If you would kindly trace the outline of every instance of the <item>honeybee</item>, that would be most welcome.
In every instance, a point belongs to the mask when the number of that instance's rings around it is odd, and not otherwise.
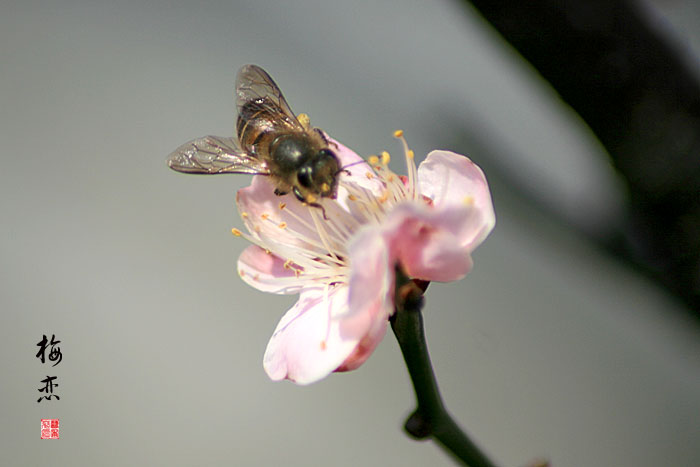
[[[291,192],[297,199],[310,205],[320,207],[318,200],[323,197],[335,198],[337,190],[337,176],[343,170],[329,140],[320,129],[310,127],[308,119],[305,115],[295,116],[277,85],[265,71],[256,65],[245,65],[239,70],[236,81],[236,99],[238,114],[236,125],[237,137],[204,136],[185,143],[167,157],[169,167],[179,172],[198,174],[215,174],[238,173],[264,175],[269,176],[275,187],[274,193],[281,196]]]

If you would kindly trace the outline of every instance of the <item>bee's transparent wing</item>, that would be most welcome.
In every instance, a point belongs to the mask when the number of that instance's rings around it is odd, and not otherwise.
[[[236,102],[239,115],[247,119],[256,117],[246,115],[252,111],[263,118],[271,118],[276,121],[281,121],[293,128],[299,130],[303,129],[279,88],[267,72],[255,65],[245,65],[239,70],[236,81]]]
[[[235,138],[212,136],[205,136],[188,142],[180,146],[168,156],[167,161],[170,168],[179,172],[198,174],[217,174],[234,173],[257,174],[269,174],[266,164],[243,151]]]

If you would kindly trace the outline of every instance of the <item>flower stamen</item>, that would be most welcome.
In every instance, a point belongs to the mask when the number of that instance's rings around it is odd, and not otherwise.
[[[327,306],[327,315],[326,334],[324,339],[321,343],[321,349],[325,350],[326,346],[326,342],[327,342],[330,336],[332,313],[331,304],[329,300],[329,295],[330,283],[327,283],[324,288],[324,302]]]
[[[341,245],[345,244],[348,239],[352,236],[352,231],[358,227],[356,222],[351,226],[342,223],[341,220],[346,220],[346,216],[341,213],[337,203],[328,203],[323,207],[328,207],[331,212],[329,216],[324,219],[326,225],[337,238],[336,246],[340,250],[342,250]]]
[[[335,253],[333,248],[331,248],[330,239],[328,234],[320,220],[317,213],[314,207],[309,206],[310,213],[316,227],[316,230],[323,244],[331,257],[337,261],[339,260]]]
[[[415,201],[417,198],[416,186],[417,178],[417,169],[415,163],[415,158],[414,153],[408,146],[407,142],[403,136],[403,132],[400,130],[394,133],[394,136],[401,141],[404,151],[406,161],[408,176],[408,192],[410,199]]]
[[[387,167],[390,161],[390,155],[387,151],[383,151],[382,154],[382,164]]]

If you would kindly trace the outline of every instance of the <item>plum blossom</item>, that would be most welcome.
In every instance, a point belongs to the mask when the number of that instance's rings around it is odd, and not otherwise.
[[[320,199],[321,208],[306,205],[290,195],[276,196],[268,177],[255,176],[251,185],[237,192],[237,204],[248,233],[233,229],[235,235],[244,237],[252,243],[239,257],[238,271],[243,280],[261,291],[279,294],[299,294],[299,300],[282,318],[267,346],[264,358],[264,369],[272,380],[288,379],[299,384],[313,383],[336,371],[350,371],[364,363],[384,336],[394,305],[395,268],[398,264],[409,277],[429,281],[454,281],[463,278],[472,268],[471,253],[489,234],[496,222],[488,186],[482,170],[466,157],[449,151],[433,150],[417,168],[401,131],[394,134],[401,140],[408,169],[407,176],[398,176],[388,168],[390,155],[385,152],[366,161],[338,142],[336,153],[345,171],[339,175],[337,197]]]

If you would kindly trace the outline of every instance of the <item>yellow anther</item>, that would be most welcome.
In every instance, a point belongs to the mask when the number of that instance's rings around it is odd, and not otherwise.
[[[409,149],[407,153],[408,158],[410,159],[414,159],[415,155],[414,156],[414,151]]]
[[[387,178],[388,183],[389,182],[393,182],[395,179],[395,178],[394,174],[389,174]]]
[[[280,202],[278,206],[280,210],[284,210],[286,206],[286,203],[282,202]]]
[[[317,199],[313,194],[309,193],[310,194],[307,194],[305,198],[306,202],[310,204],[315,203]]]
[[[238,237],[240,237],[242,236],[242,232],[238,229],[236,228],[232,228],[231,230],[232,234]]]
[[[356,201],[357,199],[358,198],[354,195],[350,194],[349,196],[348,194],[348,199],[351,201]]]
[[[370,180],[374,178],[374,174],[370,172],[366,172],[365,174],[366,178],[370,179]]]
[[[292,260],[288,260],[283,264],[283,268],[286,269],[291,269]]]
[[[399,138],[403,136],[403,130],[396,130],[393,135],[394,135],[395,138]]]
[[[271,255],[271,251],[269,249],[265,249],[265,253],[269,255]]]
[[[327,183],[323,183],[321,186],[321,192],[324,193],[328,192],[330,191],[330,187]]]
[[[384,190],[382,194],[378,199],[378,201],[382,204],[386,202],[388,200],[389,194],[388,190]]]
[[[303,113],[300,113],[297,117],[297,119],[302,126],[306,129],[308,129],[310,125],[310,119],[307,114]]]
[[[471,206],[474,204],[474,200],[473,196],[469,195],[463,198],[462,203],[467,206]]]
[[[248,218],[249,216],[250,215],[246,212],[241,212],[241,217],[244,218]]]
[[[262,220],[267,220],[269,218],[269,214],[267,213],[262,213],[264,214],[260,214],[262,215],[260,216]]]
[[[370,155],[368,159],[369,164],[373,165],[377,165],[379,163],[379,159],[378,156],[374,155]]]
[[[287,227],[287,223],[285,222],[281,222],[278,226],[279,228],[284,229]]]
[[[388,165],[390,161],[391,158],[389,153],[387,151],[383,151],[382,154],[382,164],[384,165]]]

